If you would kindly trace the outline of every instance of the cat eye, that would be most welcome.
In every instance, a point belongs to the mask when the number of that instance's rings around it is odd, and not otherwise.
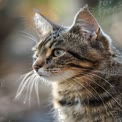
[[[58,49],[56,50],[54,50],[54,54],[52,54],[56,57],[61,56],[64,52],[64,50]]]

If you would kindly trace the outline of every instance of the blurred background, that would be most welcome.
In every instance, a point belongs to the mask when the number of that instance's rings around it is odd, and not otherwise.
[[[0,0],[0,122],[53,122],[52,109],[50,102],[51,94],[50,95],[51,87],[48,85],[43,83],[39,83],[40,101],[40,106],[38,105],[37,100],[34,93],[32,93],[31,104],[24,102],[23,95],[25,95],[24,91],[22,95],[19,100],[14,100],[16,93],[18,87],[21,81],[22,80],[18,80],[20,76],[32,70],[32,48],[35,44],[35,40],[38,40],[39,38],[33,25],[33,21],[34,9],[38,9],[41,13],[53,21],[61,25],[70,26],[77,11],[86,4],[88,4],[91,11],[95,16],[101,26],[106,33],[111,36],[113,40],[113,44],[116,45],[122,52],[122,1],[120,0],[63,0],[59,0],[61,1],[55,0]]]

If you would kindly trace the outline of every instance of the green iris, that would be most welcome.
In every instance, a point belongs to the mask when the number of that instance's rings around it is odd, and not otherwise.
[[[56,57],[61,56],[64,52],[64,50],[58,49],[56,50],[54,50],[54,56]]]

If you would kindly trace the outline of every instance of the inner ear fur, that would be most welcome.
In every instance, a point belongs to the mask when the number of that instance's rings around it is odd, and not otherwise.
[[[39,36],[39,37],[43,38],[44,37],[50,33],[56,30],[58,30],[62,27],[61,26],[54,23],[48,19],[37,10],[35,10],[35,12],[34,19],[33,17],[35,27]]]
[[[72,33],[77,33],[83,35],[81,36],[85,36],[86,40],[87,39],[91,38],[91,40],[97,40],[101,41],[105,49],[106,50],[110,51],[111,47],[111,40],[109,36],[104,33],[100,26],[95,18],[91,13],[88,8],[88,6],[83,7],[78,13],[77,13],[75,17],[72,25],[70,29],[70,31],[74,32]]]

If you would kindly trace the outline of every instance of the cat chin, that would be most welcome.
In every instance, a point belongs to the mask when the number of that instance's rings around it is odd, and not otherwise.
[[[54,74],[47,76],[49,75],[45,76],[40,76],[43,81],[48,82],[53,82],[64,81],[68,79],[69,79],[74,76],[74,73],[73,72],[69,70],[70,71],[61,72],[63,73],[52,75]]]

